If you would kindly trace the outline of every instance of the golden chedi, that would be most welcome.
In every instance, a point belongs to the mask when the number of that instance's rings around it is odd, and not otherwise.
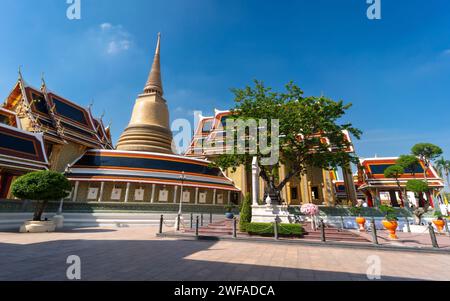
[[[165,153],[173,154],[172,147],[172,133],[169,126],[169,113],[166,101],[163,97],[163,91],[160,68],[160,33],[158,37],[157,45],[152,67],[146,84],[144,90],[143,94],[139,95],[134,106],[131,119],[129,125],[122,134],[117,145],[117,150],[130,151],[139,151]]]

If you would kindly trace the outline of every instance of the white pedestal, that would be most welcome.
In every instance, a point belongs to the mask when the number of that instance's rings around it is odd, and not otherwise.
[[[53,220],[56,226],[56,229],[62,229],[64,226],[64,216],[62,215],[55,215],[53,218]]]
[[[276,217],[278,216],[278,221],[281,223],[294,223],[294,217],[290,215],[288,211],[286,206],[276,205],[252,205],[252,218],[251,222],[258,223],[269,223],[274,222]]]
[[[22,233],[37,233],[54,232],[56,228],[56,225],[54,221],[26,221],[20,228],[19,232]]]

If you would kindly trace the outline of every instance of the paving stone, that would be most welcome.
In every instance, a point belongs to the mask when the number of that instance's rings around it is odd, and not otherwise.
[[[190,241],[156,238],[157,227],[145,227],[143,228],[90,228],[67,230],[62,233],[22,234],[10,232],[0,234],[0,280],[66,280],[66,260],[69,255],[78,255],[81,259],[81,272],[82,280],[214,280],[266,280],[270,281],[283,280],[321,281],[344,280],[367,281],[366,272],[368,268],[367,258],[374,255],[379,256],[381,262],[382,280],[450,280],[450,255],[401,252],[294,245],[223,241]]]

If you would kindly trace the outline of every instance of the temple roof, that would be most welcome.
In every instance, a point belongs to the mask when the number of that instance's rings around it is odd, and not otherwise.
[[[105,129],[102,122],[95,122],[89,107],[85,108],[48,89],[44,81],[40,89],[28,85],[23,79],[21,73],[19,73],[19,79],[3,105],[4,109],[20,111],[18,113],[23,116],[27,116],[31,120],[34,132],[40,132],[44,133],[44,138],[52,143],[63,144],[67,141],[70,141],[84,145],[90,148],[112,148],[111,136],[105,134]]]
[[[374,187],[393,186],[393,187],[397,186],[397,181],[393,178],[387,178],[384,176],[384,172],[387,168],[396,164],[398,157],[386,157],[384,158],[373,158],[361,159],[360,162],[359,178],[361,183],[361,188]],[[412,179],[425,180],[424,174],[425,166],[424,162],[420,161],[420,166],[418,166],[413,170],[405,170],[405,173],[398,178],[400,186],[405,186],[407,181]],[[431,166],[427,171],[427,177],[426,179],[430,187],[443,187],[444,185],[443,181],[439,176],[433,166]]]
[[[73,181],[92,181],[115,182],[127,182],[170,185],[183,185],[186,187],[193,187],[208,188],[238,191],[231,179],[227,178],[219,168],[210,167],[208,161],[189,158],[182,156],[156,153],[127,151],[107,150],[89,150],[81,158],[69,166],[66,172],[66,176]]]
[[[11,168],[17,170],[31,171],[36,170],[48,169],[48,162],[44,148],[43,136],[42,133],[32,133],[19,129],[19,128],[0,123],[0,166],[3,168]]]

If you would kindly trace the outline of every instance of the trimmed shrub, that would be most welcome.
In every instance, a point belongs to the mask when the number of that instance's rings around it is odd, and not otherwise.
[[[248,223],[246,226],[246,231],[251,235],[274,236],[274,223]],[[278,224],[278,232],[279,236],[294,237],[299,237],[303,236],[304,230],[300,224]]]
[[[241,231],[245,232],[249,223],[251,223],[252,215],[252,207],[251,209],[252,202],[250,196],[251,195],[246,195],[243,201],[241,206],[240,213],[239,227]]]
[[[38,201],[35,208],[33,220],[36,221],[40,221],[43,213],[49,201],[54,201],[68,196],[72,187],[70,183],[63,174],[52,171],[44,170],[46,171],[40,171],[29,173],[20,177],[13,182],[12,187],[12,192],[14,196],[18,198]]]

